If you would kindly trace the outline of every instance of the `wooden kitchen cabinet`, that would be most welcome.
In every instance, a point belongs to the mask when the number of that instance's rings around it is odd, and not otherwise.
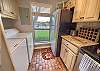
[[[2,5],[1,0],[0,1],[0,14],[1,12],[1,3]]]
[[[76,5],[75,6],[73,18],[73,22],[78,22],[76,21],[80,20],[80,12],[82,4],[82,1],[80,0],[76,0]]]
[[[16,2],[15,0],[1,0],[0,7],[1,5],[1,13],[9,17],[9,18],[16,19],[17,12],[16,7],[17,7]]]
[[[69,71],[72,71],[74,66],[77,55],[71,50],[66,46],[68,45],[64,43],[66,43],[65,40],[62,40],[61,50],[60,55],[61,58],[64,63]]]
[[[73,18],[73,22],[80,22],[84,19],[85,9],[87,6],[87,2],[86,4],[87,0],[76,0],[76,3],[74,13]]]
[[[60,56],[64,63],[65,63],[66,58],[65,54],[66,56],[66,47],[63,43],[61,46],[61,49]]]
[[[1,9],[3,14],[9,15],[10,13],[10,9],[9,6],[10,8],[9,3],[10,3],[9,0],[1,0]]]
[[[88,5],[86,9],[85,15],[84,18],[85,16],[85,21],[98,21],[100,12],[99,8],[100,10],[100,0],[87,0],[87,5]]]
[[[1,13],[0,15],[0,54],[1,58],[0,61],[1,59],[0,64],[0,71],[15,71],[11,60],[10,55],[6,42],[4,34],[3,30],[4,32],[4,29],[1,18]]]
[[[10,4],[11,2],[10,7],[10,12],[12,17],[16,19],[17,17],[17,5],[15,0],[10,0]]]
[[[1,65],[1,40],[0,42],[0,67]],[[0,28],[0,41],[2,37],[2,35],[1,26]]]
[[[94,21],[99,21],[99,16],[100,18],[99,14],[100,16],[100,0],[76,0],[76,3],[73,17],[73,22],[81,22]]]
[[[69,71],[72,71],[73,69],[76,58],[77,54],[76,56],[71,50],[67,48],[66,53],[65,57],[66,56],[65,64]]]
[[[64,4],[64,8],[69,9],[73,7],[75,7],[75,2],[77,1],[73,0],[68,0],[70,1],[65,1]]]

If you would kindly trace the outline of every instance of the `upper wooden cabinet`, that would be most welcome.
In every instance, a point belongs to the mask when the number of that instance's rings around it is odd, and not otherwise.
[[[4,14],[8,14],[9,15],[10,14],[9,9],[10,11],[9,4],[9,0],[1,0],[1,9],[3,13]]]
[[[100,0],[76,0],[76,3],[73,17],[73,22],[79,22],[92,21],[98,21],[100,11],[99,10],[99,6],[100,8],[99,3],[100,5]]]
[[[17,5],[15,0],[10,0],[11,5],[10,6],[10,12],[12,16],[16,18],[17,16]]]
[[[68,0],[70,1],[65,2],[67,1],[64,2],[64,8],[70,9],[71,8],[75,6],[75,0]]]
[[[87,6],[86,2],[88,1],[86,0],[76,0],[76,3],[74,13],[73,18],[73,22],[78,22],[83,20],[84,19],[85,9]]]
[[[100,5],[100,0],[87,0],[88,5],[86,9],[85,15],[84,16],[86,21],[98,21],[99,17],[99,13],[100,13],[99,9]]]
[[[9,17],[9,18],[16,19],[17,15],[17,8],[16,1],[14,0],[0,0],[2,2],[0,3],[1,9],[1,13]]]

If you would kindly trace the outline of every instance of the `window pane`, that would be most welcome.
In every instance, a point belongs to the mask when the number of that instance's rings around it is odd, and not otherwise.
[[[37,29],[39,30],[35,30],[35,42],[44,41],[49,41],[49,34],[50,36],[49,30],[46,29],[46,30]]]
[[[37,20],[37,22],[50,22],[50,17],[41,17],[39,16]]]
[[[50,28],[49,23],[34,23],[34,28],[37,29],[49,29]]]
[[[50,8],[41,7],[37,6],[32,6],[32,12],[45,13],[50,13]]]
[[[32,6],[32,12],[36,12],[36,6]]]
[[[50,8],[40,7],[40,13],[50,13]]]

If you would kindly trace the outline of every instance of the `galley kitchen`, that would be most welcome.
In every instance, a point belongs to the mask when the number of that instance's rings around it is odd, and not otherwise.
[[[0,0],[0,71],[100,71],[100,0]]]

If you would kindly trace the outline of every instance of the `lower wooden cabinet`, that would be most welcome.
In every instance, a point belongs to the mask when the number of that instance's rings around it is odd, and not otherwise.
[[[75,63],[76,58],[77,54],[76,56],[70,49],[67,49],[66,57],[65,64],[69,71],[72,71]]]
[[[66,45],[62,43],[61,47],[61,51],[60,56],[68,70],[71,71],[72,71],[74,66],[77,55],[73,53],[74,52],[70,50]]]
[[[62,44],[61,49],[60,56],[64,63],[65,63],[65,55],[66,51],[65,50],[65,46],[63,45]]]

